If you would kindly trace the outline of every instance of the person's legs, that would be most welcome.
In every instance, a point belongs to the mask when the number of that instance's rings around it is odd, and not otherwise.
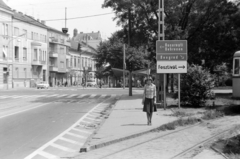
[[[147,122],[149,126],[150,120],[149,121],[150,117],[149,119],[149,113],[147,112],[146,111],[147,119],[148,122]]]
[[[152,111],[149,115],[149,118],[150,124],[151,126],[152,117],[152,113],[153,115]]]

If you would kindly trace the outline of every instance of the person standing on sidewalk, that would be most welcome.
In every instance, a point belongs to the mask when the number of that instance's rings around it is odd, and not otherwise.
[[[142,102],[143,106],[143,111],[146,112],[147,115],[148,125],[151,125],[152,123],[152,113],[157,111],[155,103],[156,95],[156,87],[152,82],[152,78],[150,77],[148,77],[144,88],[143,98]]]

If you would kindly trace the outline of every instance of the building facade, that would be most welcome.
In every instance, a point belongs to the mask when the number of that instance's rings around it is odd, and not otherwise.
[[[0,19],[1,23],[0,28],[0,42],[1,40],[0,47],[1,52],[0,55],[0,89],[8,89],[12,88],[12,66],[13,58],[12,43],[13,39],[12,34],[12,19],[13,11],[2,1],[0,1]]]
[[[96,63],[94,59],[94,55],[97,53],[95,49],[90,46],[86,45],[86,44],[81,42],[71,41],[71,47],[69,52],[70,56],[70,64],[69,75],[70,83],[74,85],[74,84],[77,85],[84,83],[88,80],[96,80],[95,75],[96,67]],[[79,44],[80,46],[80,51],[79,48]]]
[[[64,85],[68,83],[69,83],[67,73],[69,70],[69,57],[68,53],[70,45],[70,41],[67,34],[62,33],[62,32],[52,28],[48,27],[48,35],[49,43],[48,41],[49,59],[49,82],[50,86],[55,87],[55,86]]]
[[[47,29],[45,25],[39,21],[29,16],[22,14],[24,13],[14,11],[13,14],[13,67],[12,71],[13,75],[12,74],[13,86],[14,88],[21,87],[35,87],[37,83],[42,82],[48,82],[48,59],[47,36]]]

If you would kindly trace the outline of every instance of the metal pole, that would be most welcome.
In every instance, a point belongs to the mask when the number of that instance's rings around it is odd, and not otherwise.
[[[67,8],[65,6],[65,29],[66,27],[67,15]]]
[[[125,43],[123,46],[123,89],[125,89],[125,71],[126,67],[125,58]]]
[[[131,36],[130,38],[131,34],[131,11],[129,7],[128,12],[128,24],[129,22],[128,27],[129,27],[128,32],[128,46],[129,48],[131,43],[130,42]],[[130,71],[129,74],[129,96],[132,96],[132,71]]]
[[[180,109],[180,100],[181,102],[180,97],[180,76],[181,74],[179,72],[178,77],[178,106]]]
[[[159,13],[158,30],[158,40],[165,40],[164,27],[164,0],[159,0]],[[161,87],[161,92],[163,89],[163,105],[165,110],[166,108],[166,86],[165,88],[166,84],[166,74],[162,74],[158,75],[159,77],[159,85],[158,87],[162,86]],[[157,99],[159,100],[159,92],[157,93],[158,95]],[[163,80],[163,84],[162,82]]]

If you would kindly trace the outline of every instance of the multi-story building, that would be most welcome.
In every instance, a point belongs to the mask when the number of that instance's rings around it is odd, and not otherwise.
[[[72,41],[79,41],[83,43],[85,43],[85,44],[90,46],[96,50],[97,50],[97,48],[102,40],[101,34],[98,30],[98,32],[85,33],[81,32],[79,34],[77,29],[74,29],[74,31]]]
[[[1,0],[0,1],[0,19],[1,23],[0,28],[0,42],[1,40],[0,47],[1,52],[0,55],[0,89],[5,89],[12,88],[12,58],[13,60],[12,43],[13,38],[12,35],[12,19],[13,11]]]
[[[95,75],[96,67],[96,63],[94,60],[94,55],[97,53],[95,49],[92,47],[84,43],[75,41],[71,41],[71,47],[69,51],[70,57],[71,58],[70,63],[69,79],[71,84],[80,84],[86,81],[87,80],[94,80],[96,81]]]
[[[47,49],[48,51],[47,44],[47,29],[43,21],[42,23],[38,20],[36,20],[32,17],[25,15],[20,12],[16,12],[14,9],[13,14],[13,67],[12,71],[13,75],[12,77],[13,83],[13,87],[34,87],[38,82],[43,81],[48,81],[48,54]]]
[[[68,53],[70,45],[70,41],[68,37],[68,34],[62,33],[62,32],[50,27],[48,27],[48,37],[49,41],[48,45],[49,55],[49,82],[52,87],[59,85],[66,84],[67,81],[69,83],[67,74],[68,70],[69,62],[69,57]]]

